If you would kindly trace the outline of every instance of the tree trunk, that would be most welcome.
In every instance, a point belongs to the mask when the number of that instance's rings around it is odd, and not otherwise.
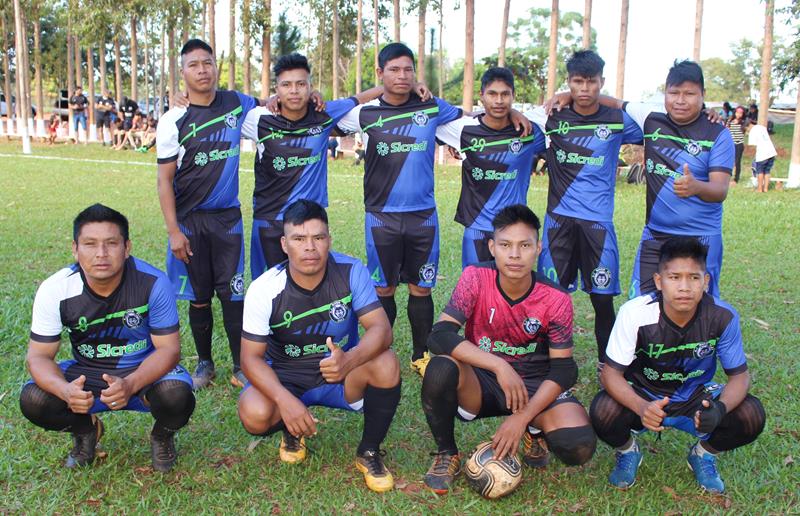
[[[150,80],[150,68],[151,62],[149,52],[149,33],[147,19],[146,16],[143,21],[144,43],[144,69],[145,91],[144,98],[145,96],[147,108],[145,113],[149,113],[152,109],[150,102],[151,97],[150,88],[151,81]]]
[[[555,94],[557,75],[557,55],[558,35],[559,13],[559,4],[558,0],[552,0],[550,23],[549,54],[548,61],[547,93],[546,95],[549,100]]]
[[[425,82],[426,76],[425,61],[426,47],[425,49],[426,33],[426,20],[427,0],[419,0],[418,13],[418,41],[417,64],[417,80],[420,82]]]
[[[202,2],[202,17],[200,35],[200,39],[207,40],[206,28],[207,30],[207,11],[208,11],[206,2]]]
[[[621,100],[624,96],[625,63],[626,57],[626,49],[628,25],[629,0],[622,0],[620,23],[620,30],[618,52],[617,72],[616,83],[616,97]]]
[[[98,56],[100,75],[100,93],[103,94],[108,90],[107,75],[106,47],[105,40],[99,43],[99,56]]]
[[[789,171],[788,176],[787,187],[794,188],[800,187],[800,80],[798,80],[797,87],[797,101],[795,111],[794,125],[792,143]]]
[[[589,49],[591,45],[591,24],[592,4],[592,0],[585,0],[585,5],[583,23],[583,28],[582,49]]]
[[[375,79],[375,84],[377,87],[379,80],[378,76],[379,60],[378,58],[379,54],[379,0],[373,0],[374,10],[374,57]]]
[[[356,94],[361,93],[362,72],[363,50],[363,0],[358,0],[357,25],[357,38],[356,61],[356,79],[355,90]]]
[[[765,24],[762,57],[762,65],[759,97],[758,124],[766,127],[768,120],[768,112],[770,104],[771,73],[773,50],[774,0],[767,0],[765,11]],[[799,105],[796,109],[800,109]]]
[[[229,27],[229,55],[228,78],[227,84],[228,90],[235,90],[235,78],[236,56],[235,47],[236,49],[236,0],[230,0]]]
[[[67,44],[67,54],[66,58],[67,64],[67,99],[69,100],[73,96],[75,83],[75,76],[73,52],[74,41],[72,37],[72,30],[71,17],[68,16],[68,25],[66,38]],[[70,131],[73,126],[73,110],[68,107],[68,120]]]
[[[504,7],[501,30],[501,36],[500,45],[498,53],[498,66],[505,67],[506,59],[506,45],[508,28],[510,4],[510,0],[505,0]]]
[[[466,0],[465,5],[466,16],[465,33],[465,56],[463,77],[462,102],[464,111],[471,112],[473,108],[474,70],[474,10],[475,4],[474,0]]]
[[[123,93],[122,95],[121,59],[121,51],[120,47],[119,36],[114,36],[114,44],[115,62],[114,66],[115,74],[115,78],[116,100],[118,109],[121,105]]]
[[[25,50],[21,53],[23,69],[23,98],[24,118],[27,128],[27,121],[31,116],[32,110],[30,68],[30,51],[28,47],[27,22],[24,10],[20,8],[21,34],[22,48]]]
[[[3,59],[4,86],[3,93],[8,97],[10,97],[12,92],[11,83],[11,77],[9,61],[10,59],[10,50],[8,42],[8,36],[10,33],[6,26],[6,17],[4,12],[0,12],[0,31],[2,31]],[[10,102],[6,102],[6,115],[8,119],[12,119],[12,111]]]
[[[160,43],[161,50],[160,55],[160,63],[159,86],[158,97],[159,99],[157,104],[158,108],[156,118],[160,118],[160,116],[164,111],[165,106],[164,104],[166,84],[165,86],[165,55],[168,51],[166,41],[166,33],[162,24]]]
[[[215,0],[208,0],[208,6],[207,10],[209,35],[208,36],[208,43],[216,55],[215,30]],[[172,38],[172,43],[174,47],[174,36]],[[174,28],[171,30],[174,32]]]
[[[251,15],[250,0],[243,0],[242,11],[242,24],[244,40],[243,59],[243,92],[250,96],[252,92],[251,83],[252,85],[251,68]]]
[[[394,22],[394,42],[400,42],[400,0],[393,0]]]
[[[136,15],[132,15],[130,21],[131,42],[130,47],[131,69],[130,73],[131,87],[131,99],[138,102],[138,74],[139,70],[138,63],[138,52],[137,29],[137,20]]]
[[[703,4],[703,0],[696,0],[696,6],[695,27],[694,36],[693,59],[696,63],[700,61],[701,38],[702,32]]]
[[[73,39],[73,47],[75,63],[75,79],[76,85],[82,85],[82,51],[80,45],[78,36],[74,34]]]
[[[439,9],[439,32],[438,45],[439,43],[438,52],[438,97],[443,98],[444,75],[443,54],[443,2],[440,2]]]
[[[41,51],[41,36],[40,32],[41,28],[39,17],[37,16],[33,19],[34,27],[34,57],[35,79],[36,92],[37,114],[37,118],[40,120],[44,120],[44,99],[42,74]]]
[[[169,68],[168,73],[169,82],[168,96],[175,96],[178,90],[178,84],[176,64],[175,47],[175,30],[174,26],[170,26],[168,30],[168,64]]]
[[[325,2],[323,2],[323,9],[321,12],[319,32],[318,46],[317,50],[319,62],[318,66],[319,74],[318,80],[319,88],[321,88],[324,83],[324,58],[325,36],[325,23],[327,15],[325,7]]]
[[[332,99],[339,99],[339,72],[338,68],[339,60],[339,23],[338,0],[332,0],[332,21],[333,25],[332,38]]]
[[[29,99],[27,93],[27,60],[28,50],[25,35],[25,24],[24,15],[20,4],[20,0],[14,0],[15,28],[16,43],[15,44],[15,63],[17,71],[16,75],[17,83],[17,104],[20,109],[20,116],[17,121],[17,133],[21,135],[22,139],[23,153],[27,154],[31,153],[27,119],[30,115]],[[6,99],[10,103],[10,95]]]
[[[92,44],[87,46],[86,56],[87,62],[88,101],[89,99],[88,110],[87,123],[89,127],[93,126],[95,122],[95,92],[94,69],[94,57]],[[87,130],[87,138],[88,136],[88,128]]]

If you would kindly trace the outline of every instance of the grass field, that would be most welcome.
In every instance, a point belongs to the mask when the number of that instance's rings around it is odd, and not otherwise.
[[[800,509],[800,400],[800,284],[797,267],[800,192],[773,192],[761,196],[742,186],[732,189],[725,204],[725,257],[721,287],[723,297],[739,309],[753,381],[752,392],[763,400],[768,416],[767,428],[755,444],[722,456],[719,466],[728,488],[727,496],[702,495],[684,461],[690,437],[670,430],[658,441],[652,435],[644,437],[645,458],[636,486],[625,492],[612,489],[605,480],[613,462],[611,450],[601,443],[593,460],[582,468],[567,468],[556,461],[543,471],[526,470],[522,486],[508,498],[493,503],[482,500],[461,481],[450,495],[440,498],[424,490],[421,481],[434,447],[419,404],[420,379],[407,368],[411,342],[402,288],[394,343],[403,364],[403,400],[385,445],[398,488],[382,496],[369,492],[351,464],[361,429],[361,416],[323,409],[313,409],[321,424],[308,461],[298,466],[282,465],[277,458],[277,437],[259,441],[246,433],[236,417],[236,390],[226,383],[231,364],[217,303],[214,343],[221,378],[217,385],[199,393],[195,415],[178,437],[179,462],[169,475],[151,471],[147,436],[152,420],[146,415],[127,413],[104,415],[107,432],[102,444],[108,456],[83,471],[65,471],[61,464],[71,445],[68,435],[35,429],[19,412],[18,395],[28,376],[24,364],[32,301],[39,282],[70,261],[71,220],[80,209],[98,200],[122,211],[130,218],[134,254],[163,268],[166,237],[156,195],[154,156],[88,146],[34,147],[34,157],[21,156],[18,142],[0,144],[0,321],[0,513],[400,513],[523,513],[580,512],[603,513],[797,513]],[[329,182],[331,228],[336,250],[364,258],[361,169],[344,160],[332,164]],[[459,275],[461,227],[451,221],[460,187],[458,168],[437,169],[437,199],[442,229],[441,280],[434,294],[437,312],[443,307]],[[621,253],[623,286],[627,284],[644,217],[644,187],[618,183],[616,221]],[[576,356],[582,371],[576,394],[587,404],[596,392],[592,311],[587,295],[578,292],[575,299]],[[456,427],[460,446],[465,452],[491,436],[499,421],[485,420]],[[246,228],[249,235],[252,155],[243,155],[241,194]],[[546,199],[546,178],[535,177],[528,203],[542,216]],[[196,358],[182,302],[183,365],[193,369]],[[787,149],[792,130],[781,126],[775,142]],[[775,164],[776,175],[785,177],[786,158]],[[58,357],[68,357],[66,345]]]

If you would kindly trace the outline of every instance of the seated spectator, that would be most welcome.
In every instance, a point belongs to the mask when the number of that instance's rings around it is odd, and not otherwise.
[[[112,135],[113,139],[112,141],[114,150],[117,150],[121,148],[122,142],[124,140],[126,132],[123,127],[124,122],[123,122],[122,118],[118,118],[112,122]]]
[[[139,146],[136,150],[139,152],[146,153],[149,149],[155,145],[157,124],[157,120],[150,115],[147,120],[145,129]]]

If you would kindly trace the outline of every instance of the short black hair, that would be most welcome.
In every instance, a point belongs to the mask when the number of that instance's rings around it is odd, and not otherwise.
[[[701,90],[704,90],[704,77],[702,69],[696,62],[689,60],[685,60],[681,61],[675,60],[673,65],[669,70],[666,80],[666,86],[677,86],[686,82],[694,83],[700,86]]]
[[[180,55],[183,56],[197,49],[201,49],[204,50],[213,56],[214,54],[213,50],[209,44],[204,41],[200,39],[195,38],[193,39],[189,39],[183,46],[180,51]]]
[[[570,57],[566,64],[567,71],[569,77],[577,76],[589,78],[601,75],[602,77],[604,68],[605,62],[597,53],[591,50],[578,50]]]
[[[311,72],[310,66],[306,57],[305,56],[295,52],[290,54],[281,56],[276,62],[273,68],[273,73],[276,78],[285,71],[297,69],[303,69],[310,74]]]
[[[318,203],[314,201],[305,199],[300,199],[290,204],[284,212],[283,219],[284,224],[300,225],[310,220],[317,219],[323,221],[327,226],[328,222],[328,217],[325,209]]]
[[[381,70],[383,70],[387,62],[403,56],[408,56],[416,67],[416,64],[414,54],[410,48],[402,43],[395,42],[387,45],[380,50],[378,57],[378,65]]]
[[[675,259],[682,258],[689,258],[695,260],[705,272],[706,268],[707,249],[696,237],[674,236],[665,241],[660,250],[658,268],[659,272],[663,270],[664,266],[669,262]]]
[[[527,206],[523,204],[516,204],[507,206],[499,211],[492,221],[493,230],[496,232],[516,223],[522,223],[535,230],[538,240],[538,232],[541,226],[538,218],[532,210]]]
[[[515,90],[513,73],[508,68],[502,67],[492,67],[485,71],[481,78],[481,92],[484,92],[486,88],[492,83],[496,81],[501,81],[510,87],[513,93]]]
[[[117,225],[123,238],[126,243],[129,239],[129,224],[127,218],[119,212],[100,203],[96,203],[86,208],[77,215],[73,222],[73,239],[76,243],[81,230],[84,225],[91,223],[109,222]]]

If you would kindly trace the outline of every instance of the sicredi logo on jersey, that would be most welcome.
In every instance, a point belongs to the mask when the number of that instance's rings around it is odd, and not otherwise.
[[[210,162],[218,161],[239,155],[239,147],[238,145],[230,149],[225,150],[215,149],[208,153],[202,152],[195,153],[194,162],[196,166],[204,166]]]

